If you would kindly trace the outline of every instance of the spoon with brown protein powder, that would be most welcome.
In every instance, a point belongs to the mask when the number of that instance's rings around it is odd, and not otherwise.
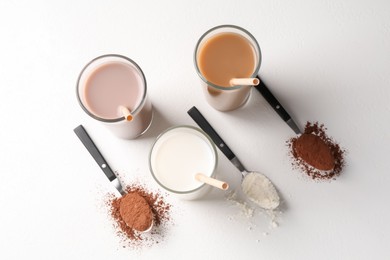
[[[98,164],[101,168],[109,180],[120,194],[122,196],[120,199],[120,214],[124,222],[131,228],[140,232],[148,232],[152,229],[153,225],[153,214],[150,207],[145,198],[136,192],[126,193],[123,188],[118,179],[86,131],[82,125],[80,125],[73,130]]]
[[[324,171],[332,171],[335,165],[335,161],[330,149],[326,143],[318,136],[308,133],[304,133],[298,137],[294,142],[292,147],[297,156],[301,158],[305,162],[311,166],[319,170]]]
[[[264,175],[258,172],[248,171],[245,168],[235,155],[225,143],[222,139],[203,116],[195,106],[188,111],[188,113],[192,118],[199,126],[202,130],[206,132],[218,147],[225,155],[236,167],[240,171],[242,175],[242,179],[241,186],[243,191],[248,198],[259,206],[265,209],[274,209],[278,207],[280,203],[280,199],[275,187],[269,179]]]
[[[345,149],[341,148],[339,144],[327,135],[325,126],[316,122],[307,122],[303,133],[299,136],[289,139],[287,142],[292,158],[292,166],[300,170],[313,179],[320,180],[328,180],[333,179],[340,174],[345,164],[344,157]]]

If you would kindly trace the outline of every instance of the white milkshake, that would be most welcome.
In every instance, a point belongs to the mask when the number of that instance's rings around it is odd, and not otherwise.
[[[211,140],[202,131],[190,126],[179,126],[168,129],[158,137],[152,148],[150,155],[150,169],[155,180],[166,190],[175,194],[180,195],[179,197],[186,199],[194,199],[203,195],[207,185],[194,179],[197,173],[202,173],[207,176],[214,176],[217,160],[216,150]]]

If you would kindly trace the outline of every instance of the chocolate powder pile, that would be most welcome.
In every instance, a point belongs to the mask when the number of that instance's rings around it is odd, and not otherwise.
[[[143,196],[142,196],[136,192],[131,192],[124,195],[120,200],[120,206],[119,210],[121,217],[127,225],[129,227],[134,230],[143,231],[148,230],[151,226],[153,222],[153,213],[152,213],[149,205]]]
[[[139,184],[133,184],[135,185],[125,187],[126,194],[122,197],[117,197],[113,194],[109,194],[106,198],[105,204],[108,206],[109,212],[114,222],[114,227],[116,234],[120,237],[123,247],[127,247],[135,249],[156,244],[163,240],[165,232],[166,224],[171,221],[170,214],[171,205],[164,200],[164,196],[157,192],[150,192],[143,186]],[[138,202],[133,200],[137,198],[138,195],[144,198],[152,213],[153,219],[153,227],[151,231],[146,233],[140,232],[136,230],[142,230],[145,228],[128,224],[130,220],[125,217],[131,217],[131,215],[125,213],[129,208],[129,201]],[[139,221],[138,224],[142,222],[146,223],[147,221]],[[145,210],[145,205],[141,207]]]
[[[293,167],[300,169],[310,177],[317,180],[326,180],[333,179],[338,176],[339,176],[345,164],[344,158],[345,150],[340,147],[334,140],[327,136],[326,129],[323,124],[307,122],[305,128],[304,133],[298,137],[291,138],[287,142],[293,161],[292,163]]]

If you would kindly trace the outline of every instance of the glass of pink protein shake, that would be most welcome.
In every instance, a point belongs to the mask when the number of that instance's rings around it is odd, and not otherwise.
[[[124,56],[115,54],[106,54],[98,57],[89,62],[82,70],[78,78],[77,85],[77,98],[83,110],[91,117],[103,123],[117,136],[124,139],[133,139],[143,134],[151,125],[153,115],[151,102],[147,95],[147,86],[145,77],[140,67],[132,60]]]

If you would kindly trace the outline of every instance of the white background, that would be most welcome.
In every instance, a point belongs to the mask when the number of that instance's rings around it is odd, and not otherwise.
[[[4,1],[0,1],[0,147],[1,169],[0,192],[0,259],[329,259],[388,259],[390,235],[389,185],[390,181],[389,163],[390,145],[389,117],[390,113],[390,4],[387,0],[353,1],[324,0],[320,1],[228,0],[206,1]],[[259,212],[251,219],[241,216],[240,209],[225,199],[224,192],[214,190],[201,201],[185,202],[168,195],[167,200],[173,205],[172,224],[159,244],[139,250],[123,249],[101,204],[105,194],[114,191],[101,171],[72,131],[77,125],[83,124],[113,169],[124,176],[130,182],[137,177],[151,188],[157,188],[148,170],[148,155],[151,144],[158,134],[167,127],[180,124],[196,125],[185,112],[194,105],[198,107],[248,169],[263,172],[274,182],[284,200],[278,228],[272,228],[267,217]],[[224,113],[213,110],[204,100],[193,64],[192,55],[197,39],[208,29],[219,24],[234,24],[246,28],[257,38],[262,50],[263,60],[260,72],[264,80],[301,127],[308,121],[318,121],[325,124],[329,134],[347,150],[345,169],[337,180],[329,182],[314,182],[292,168],[285,142],[295,135],[258,93],[254,91],[247,106],[233,112]],[[134,59],[146,74],[150,96],[155,109],[155,119],[150,130],[142,138],[126,141],[117,139],[101,125],[87,116],[76,102],[75,85],[79,71],[92,58],[107,53],[119,53]],[[239,173],[220,152],[218,176],[230,182],[232,189],[236,188],[240,179]]]

